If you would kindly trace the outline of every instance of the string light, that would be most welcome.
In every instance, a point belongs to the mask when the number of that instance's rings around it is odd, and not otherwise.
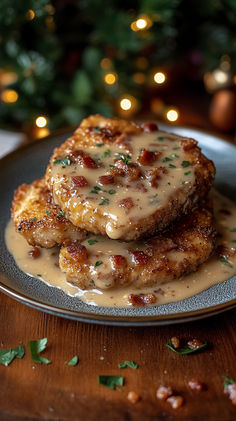
[[[3,70],[5,69],[0,69],[0,85],[2,86],[6,86],[16,82],[18,78],[17,74],[15,72],[7,71]]]
[[[122,100],[121,98],[120,105],[121,109],[125,111],[127,111],[131,109],[132,105],[132,103],[130,99],[128,98],[123,98]]]
[[[36,126],[40,128],[42,128],[46,126],[48,122],[46,117],[42,116],[38,116],[35,121]]]
[[[26,18],[29,20],[33,20],[35,16],[35,12],[31,9],[29,9],[26,13]]]
[[[113,85],[117,80],[117,74],[115,73],[107,73],[106,75],[105,73],[104,79],[105,83],[109,85]]]
[[[136,32],[139,31],[145,30],[151,27],[152,25],[152,21],[148,16],[144,15],[141,15],[137,20],[132,22],[130,26],[132,30]]]
[[[100,66],[104,69],[108,69],[112,67],[112,61],[108,58],[106,57],[102,59],[100,63]]]
[[[18,99],[18,94],[15,90],[7,89],[3,91],[2,90],[1,97],[2,101],[8,103],[13,103],[17,101]]]
[[[174,109],[170,109],[166,114],[166,118],[170,121],[173,122],[177,120],[179,116],[178,111]]]
[[[42,127],[44,128],[38,128],[38,129],[34,131],[34,137],[38,139],[42,138],[50,134],[50,130],[46,127]]]
[[[164,83],[166,79],[166,75],[162,72],[158,72],[154,74],[154,81],[158,84],[162,84]]]

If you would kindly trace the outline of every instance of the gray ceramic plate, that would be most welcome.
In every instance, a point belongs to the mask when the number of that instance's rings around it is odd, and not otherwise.
[[[63,142],[71,133],[65,133],[51,136],[12,153],[0,161],[0,195],[1,199],[0,232],[1,237],[0,250],[0,290],[16,300],[40,310],[53,314],[71,319],[103,324],[132,326],[170,324],[193,320],[209,316],[229,309],[236,305],[236,276],[222,283],[218,284],[199,294],[179,302],[146,308],[111,308],[88,306],[77,298],[71,298],[58,289],[49,287],[37,279],[31,278],[19,270],[6,248],[4,240],[4,231],[10,216],[10,207],[14,189],[20,184],[29,183],[43,175],[45,171],[46,165],[54,147]],[[195,130],[187,128],[168,126],[162,125],[162,129],[197,139],[205,154],[214,161],[217,169],[216,186],[221,192],[230,198],[236,200],[236,147],[217,137]]]

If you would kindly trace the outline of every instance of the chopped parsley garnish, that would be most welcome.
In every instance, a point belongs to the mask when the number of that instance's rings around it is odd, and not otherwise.
[[[116,167],[113,165],[109,165],[110,169],[114,169]]]
[[[97,267],[103,264],[103,262],[101,261],[97,261],[94,266],[95,267]]]
[[[164,141],[164,137],[160,136],[158,137],[157,137],[156,141],[161,141],[159,142]]]
[[[42,277],[42,275],[41,274],[37,274],[38,277]]]
[[[32,217],[32,222],[37,221],[37,218],[35,216],[33,219]]]
[[[50,211],[46,211],[46,215],[50,215],[52,213]]]
[[[64,157],[64,158],[57,160],[56,159],[53,163],[53,165],[60,164],[62,164],[62,168],[65,168],[66,164],[67,165],[69,166],[71,163],[70,159],[68,157]]]
[[[225,379],[224,386],[224,387],[228,387],[230,385],[235,383],[234,379],[228,376],[225,375],[221,376]]]
[[[177,154],[173,153],[171,155],[172,158],[179,158],[179,156]]]
[[[103,158],[104,157],[110,156],[111,152],[108,148],[103,154]]]
[[[169,182],[166,184],[171,185],[171,183]]]
[[[236,232],[236,228],[232,228],[234,229],[230,229],[230,232]]]
[[[77,355],[75,356],[68,362],[66,360],[65,364],[69,366],[75,366],[77,365],[79,360]]]
[[[172,159],[168,157],[166,157],[162,159],[162,162],[165,162],[172,161]]]
[[[181,184],[183,185],[187,182],[184,181],[182,181]]]
[[[107,192],[111,195],[112,195],[116,193],[116,190],[112,189]]]
[[[105,198],[103,199],[102,200],[99,204],[100,205],[108,205],[109,203],[109,199]]]
[[[178,147],[175,147],[171,149],[175,150],[180,150],[182,148]]]
[[[133,361],[124,361],[123,363],[119,363],[118,366],[118,368],[122,368],[129,367],[133,369],[137,369],[139,366],[138,364]]]
[[[204,349],[208,347],[208,343],[206,342],[199,346],[195,348],[192,348],[188,347],[176,349],[173,345],[170,339],[166,344],[166,346],[174,352],[178,354],[183,355],[194,353]]]
[[[61,216],[65,216],[65,212],[66,211],[62,210],[58,213],[59,218]]]
[[[115,156],[119,156],[122,161],[127,165],[129,165],[131,163],[131,159],[132,157],[128,154],[125,155],[125,154],[118,152],[114,153]]]
[[[231,264],[227,259],[228,258],[223,257],[218,260],[225,265],[230,268],[234,268],[233,267]]]
[[[93,245],[99,241],[97,240],[93,239],[95,240],[91,239],[89,241],[88,239],[88,244],[91,245]]]
[[[101,161],[101,159],[98,154],[95,154],[91,155],[93,160],[97,161],[95,162]]]
[[[97,147],[101,147],[105,144],[103,143],[97,143],[96,145]]]
[[[90,193],[97,194],[99,193],[97,192],[101,190],[101,188],[97,186],[93,186],[93,188],[90,192]]]
[[[102,134],[101,130],[97,127],[93,127],[93,130],[95,133]]]
[[[172,164],[169,164],[169,168],[176,168],[176,166]]]
[[[49,364],[52,362],[46,358],[40,356],[39,353],[46,349],[47,342],[47,338],[43,338],[43,339],[29,341],[28,344],[30,351],[32,360],[37,363]]]
[[[20,358],[21,360],[25,354],[25,350],[24,346],[21,345],[15,348],[12,348],[4,350],[0,350],[0,364],[7,366],[16,358]]]
[[[190,162],[188,161],[182,161],[181,165],[182,165],[183,168],[185,168],[189,166],[190,164]]]
[[[123,386],[124,382],[124,378],[121,376],[108,376],[100,375],[99,374],[98,379],[99,384],[103,385],[111,389],[116,389],[116,386]]]
[[[188,171],[183,174],[186,176],[188,175],[191,174],[191,171]]]

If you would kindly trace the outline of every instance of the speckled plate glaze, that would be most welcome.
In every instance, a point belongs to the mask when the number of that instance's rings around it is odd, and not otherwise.
[[[29,183],[43,175],[48,161],[53,149],[64,141],[72,133],[64,132],[43,139],[14,152],[0,160],[0,195],[1,199],[0,232],[1,237],[0,250],[0,290],[18,301],[42,311],[71,319],[101,324],[133,326],[164,325],[190,321],[213,315],[234,307],[236,303],[236,276],[222,283],[215,285],[199,294],[181,301],[158,306],[143,308],[111,308],[90,306],[75,298],[68,296],[60,290],[48,286],[37,279],[32,278],[23,273],[16,265],[13,258],[6,248],[4,237],[5,228],[10,216],[10,208],[14,190],[19,184]],[[236,201],[236,147],[217,137],[209,134],[188,128],[159,125],[163,129],[184,136],[192,137],[199,141],[204,153],[215,162],[217,173],[215,185],[218,190],[230,198]]]

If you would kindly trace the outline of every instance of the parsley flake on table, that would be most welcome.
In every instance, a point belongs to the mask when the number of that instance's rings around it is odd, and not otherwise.
[[[179,156],[177,154],[173,153],[171,155],[172,158],[179,158]]]
[[[174,352],[181,355],[185,355],[195,353],[208,347],[208,343],[206,342],[201,345],[200,345],[195,348],[186,347],[182,348],[178,348],[176,349],[173,345],[170,339],[166,344],[166,346]]]
[[[116,190],[112,189],[107,192],[111,195],[112,195],[116,193]]]
[[[32,360],[37,363],[49,364],[52,362],[49,360],[39,355],[39,353],[46,349],[47,342],[47,338],[43,338],[43,339],[36,340],[32,340],[28,342],[28,345],[29,347]]]
[[[190,164],[190,162],[188,161],[182,161],[181,166],[184,168],[188,167]]]
[[[123,363],[119,363],[118,366],[118,368],[124,368],[129,367],[133,369],[137,369],[139,366],[138,364],[133,361],[124,361]]]
[[[191,171],[188,171],[183,174],[186,176],[188,175],[191,174]]]
[[[233,265],[226,259],[228,258],[223,257],[218,260],[225,265],[230,268],[233,268]]]
[[[98,381],[100,385],[103,385],[111,389],[116,389],[116,386],[123,386],[124,382],[124,378],[121,376],[115,376],[99,375],[98,377]]]
[[[75,366],[77,365],[79,360],[77,355],[75,356],[68,362],[66,360],[65,364],[69,366]]]
[[[96,145],[97,147],[101,147],[105,144],[103,143],[97,143]]]
[[[160,136],[156,138],[156,141],[160,141],[160,142],[164,141],[164,137]]]
[[[225,379],[224,386],[224,387],[228,387],[230,385],[235,383],[234,379],[228,376],[225,375],[221,376]]]
[[[20,358],[21,360],[25,354],[25,350],[24,346],[21,345],[15,348],[12,348],[4,350],[0,350],[0,364],[7,366],[16,358]]]
[[[64,157],[64,158],[56,160],[53,163],[53,165],[62,164],[62,165],[64,169],[67,164],[69,166],[71,163],[70,159],[68,157]]]
[[[172,159],[168,157],[166,157],[162,159],[163,164],[165,162],[172,161]]]
[[[169,164],[169,168],[176,168],[176,166],[172,164]]]
[[[94,266],[95,267],[97,267],[101,265],[102,264],[104,263],[101,261],[97,261]]]
[[[93,241],[93,239],[89,239],[88,242],[89,245],[93,245],[99,241],[94,239]]]

